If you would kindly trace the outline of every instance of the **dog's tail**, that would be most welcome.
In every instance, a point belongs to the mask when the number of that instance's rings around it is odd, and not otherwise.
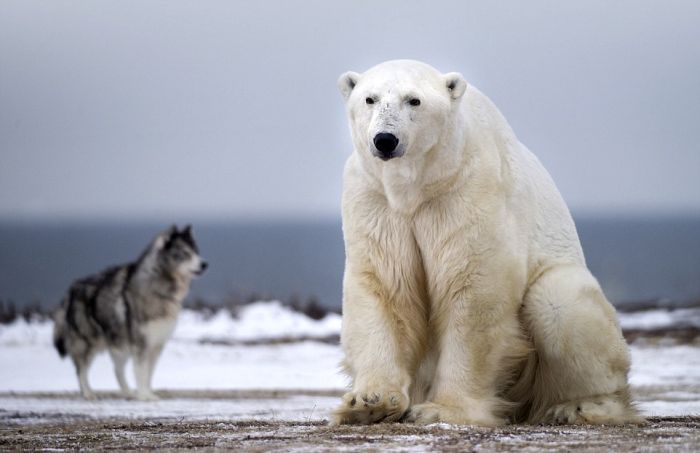
[[[53,343],[61,358],[65,357],[67,352],[65,343],[66,317],[66,310],[65,303],[63,303],[53,314],[54,325],[53,336]]]

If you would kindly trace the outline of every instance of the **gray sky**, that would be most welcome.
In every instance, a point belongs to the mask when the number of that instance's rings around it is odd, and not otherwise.
[[[362,71],[386,59],[411,58],[426,61],[444,72],[459,71],[495,101],[524,143],[544,162],[574,211],[634,212],[700,212],[700,1],[530,1],[526,2],[410,1],[105,1],[46,2],[5,0],[0,5],[0,217],[154,217],[183,216],[240,217],[338,217],[342,166],[351,149],[342,100],[336,88],[337,75],[347,70]]]

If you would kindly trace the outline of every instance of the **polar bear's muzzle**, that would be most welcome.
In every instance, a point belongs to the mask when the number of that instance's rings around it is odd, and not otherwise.
[[[399,139],[391,133],[382,132],[375,135],[373,139],[374,148],[372,152],[375,156],[385,161],[396,157],[400,157],[403,155],[403,151],[402,147],[399,147]]]

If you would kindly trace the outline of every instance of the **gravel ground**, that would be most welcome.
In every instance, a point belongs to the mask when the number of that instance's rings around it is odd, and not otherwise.
[[[620,452],[661,451],[700,451],[700,416],[664,417],[650,417],[647,426],[541,426],[515,425],[498,428],[459,427],[442,424],[419,426],[407,424],[382,424],[370,426],[329,427],[320,415],[286,420],[267,417],[231,420],[218,417],[196,420],[173,416],[167,418],[128,414],[118,416],[101,414],[98,406],[86,405],[84,410],[38,412],[34,410],[0,409],[0,450],[65,450],[90,449],[103,450],[200,449],[205,450],[231,449],[237,451],[500,451],[616,451]],[[163,401],[187,401],[192,405],[211,405],[217,402],[241,403],[279,399],[280,404],[291,398],[299,398],[298,392],[160,392]],[[53,393],[0,395],[7,401],[14,398],[20,404],[30,398],[63,404],[80,401],[76,394]],[[302,397],[325,401],[337,398],[336,392],[306,392]],[[102,393],[100,403],[108,404],[115,395]],[[298,400],[300,409],[309,404],[307,400]]]
[[[651,419],[649,424],[644,426],[603,427],[577,426],[510,426],[494,429],[433,425],[422,427],[403,424],[386,424],[358,427],[353,426],[329,427],[322,422],[221,422],[213,420],[205,422],[180,422],[171,420],[138,422],[113,420],[96,422],[51,420],[41,424],[21,426],[11,424],[0,428],[0,450],[82,449],[117,450],[186,449],[231,449],[237,451],[455,451],[615,451],[619,452],[664,451],[697,451],[700,447],[700,417],[669,417]]]

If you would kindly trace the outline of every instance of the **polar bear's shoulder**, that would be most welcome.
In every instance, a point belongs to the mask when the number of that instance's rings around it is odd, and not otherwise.
[[[514,200],[521,208],[530,210],[530,223],[529,227],[532,240],[532,248],[536,255],[542,253],[557,260],[573,261],[581,264],[584,262],[583,253],[573,219],[565,202],[551,176],[538,159],[526,146],[517,141],[518,145],[511,155],[514,167],[518,180],[518,184],[524,186],[520,188],[522,199]]]
[[[537,157],[524,144],[520,142],[504,116],[492,101],[474,86],[470,86],[465,94],[465,105],[466,125],[470,130],[470,139],[487,140],[496,147],[495,151],[501,161],[501,176],[509,188],[510,206],[511,210],[520,221],[525,232],[532,240],[531,246],[535,255],[539,255],[539,251],[555,258],[583,262],[583,254],[577,232],[569,210],[553,179]]]

